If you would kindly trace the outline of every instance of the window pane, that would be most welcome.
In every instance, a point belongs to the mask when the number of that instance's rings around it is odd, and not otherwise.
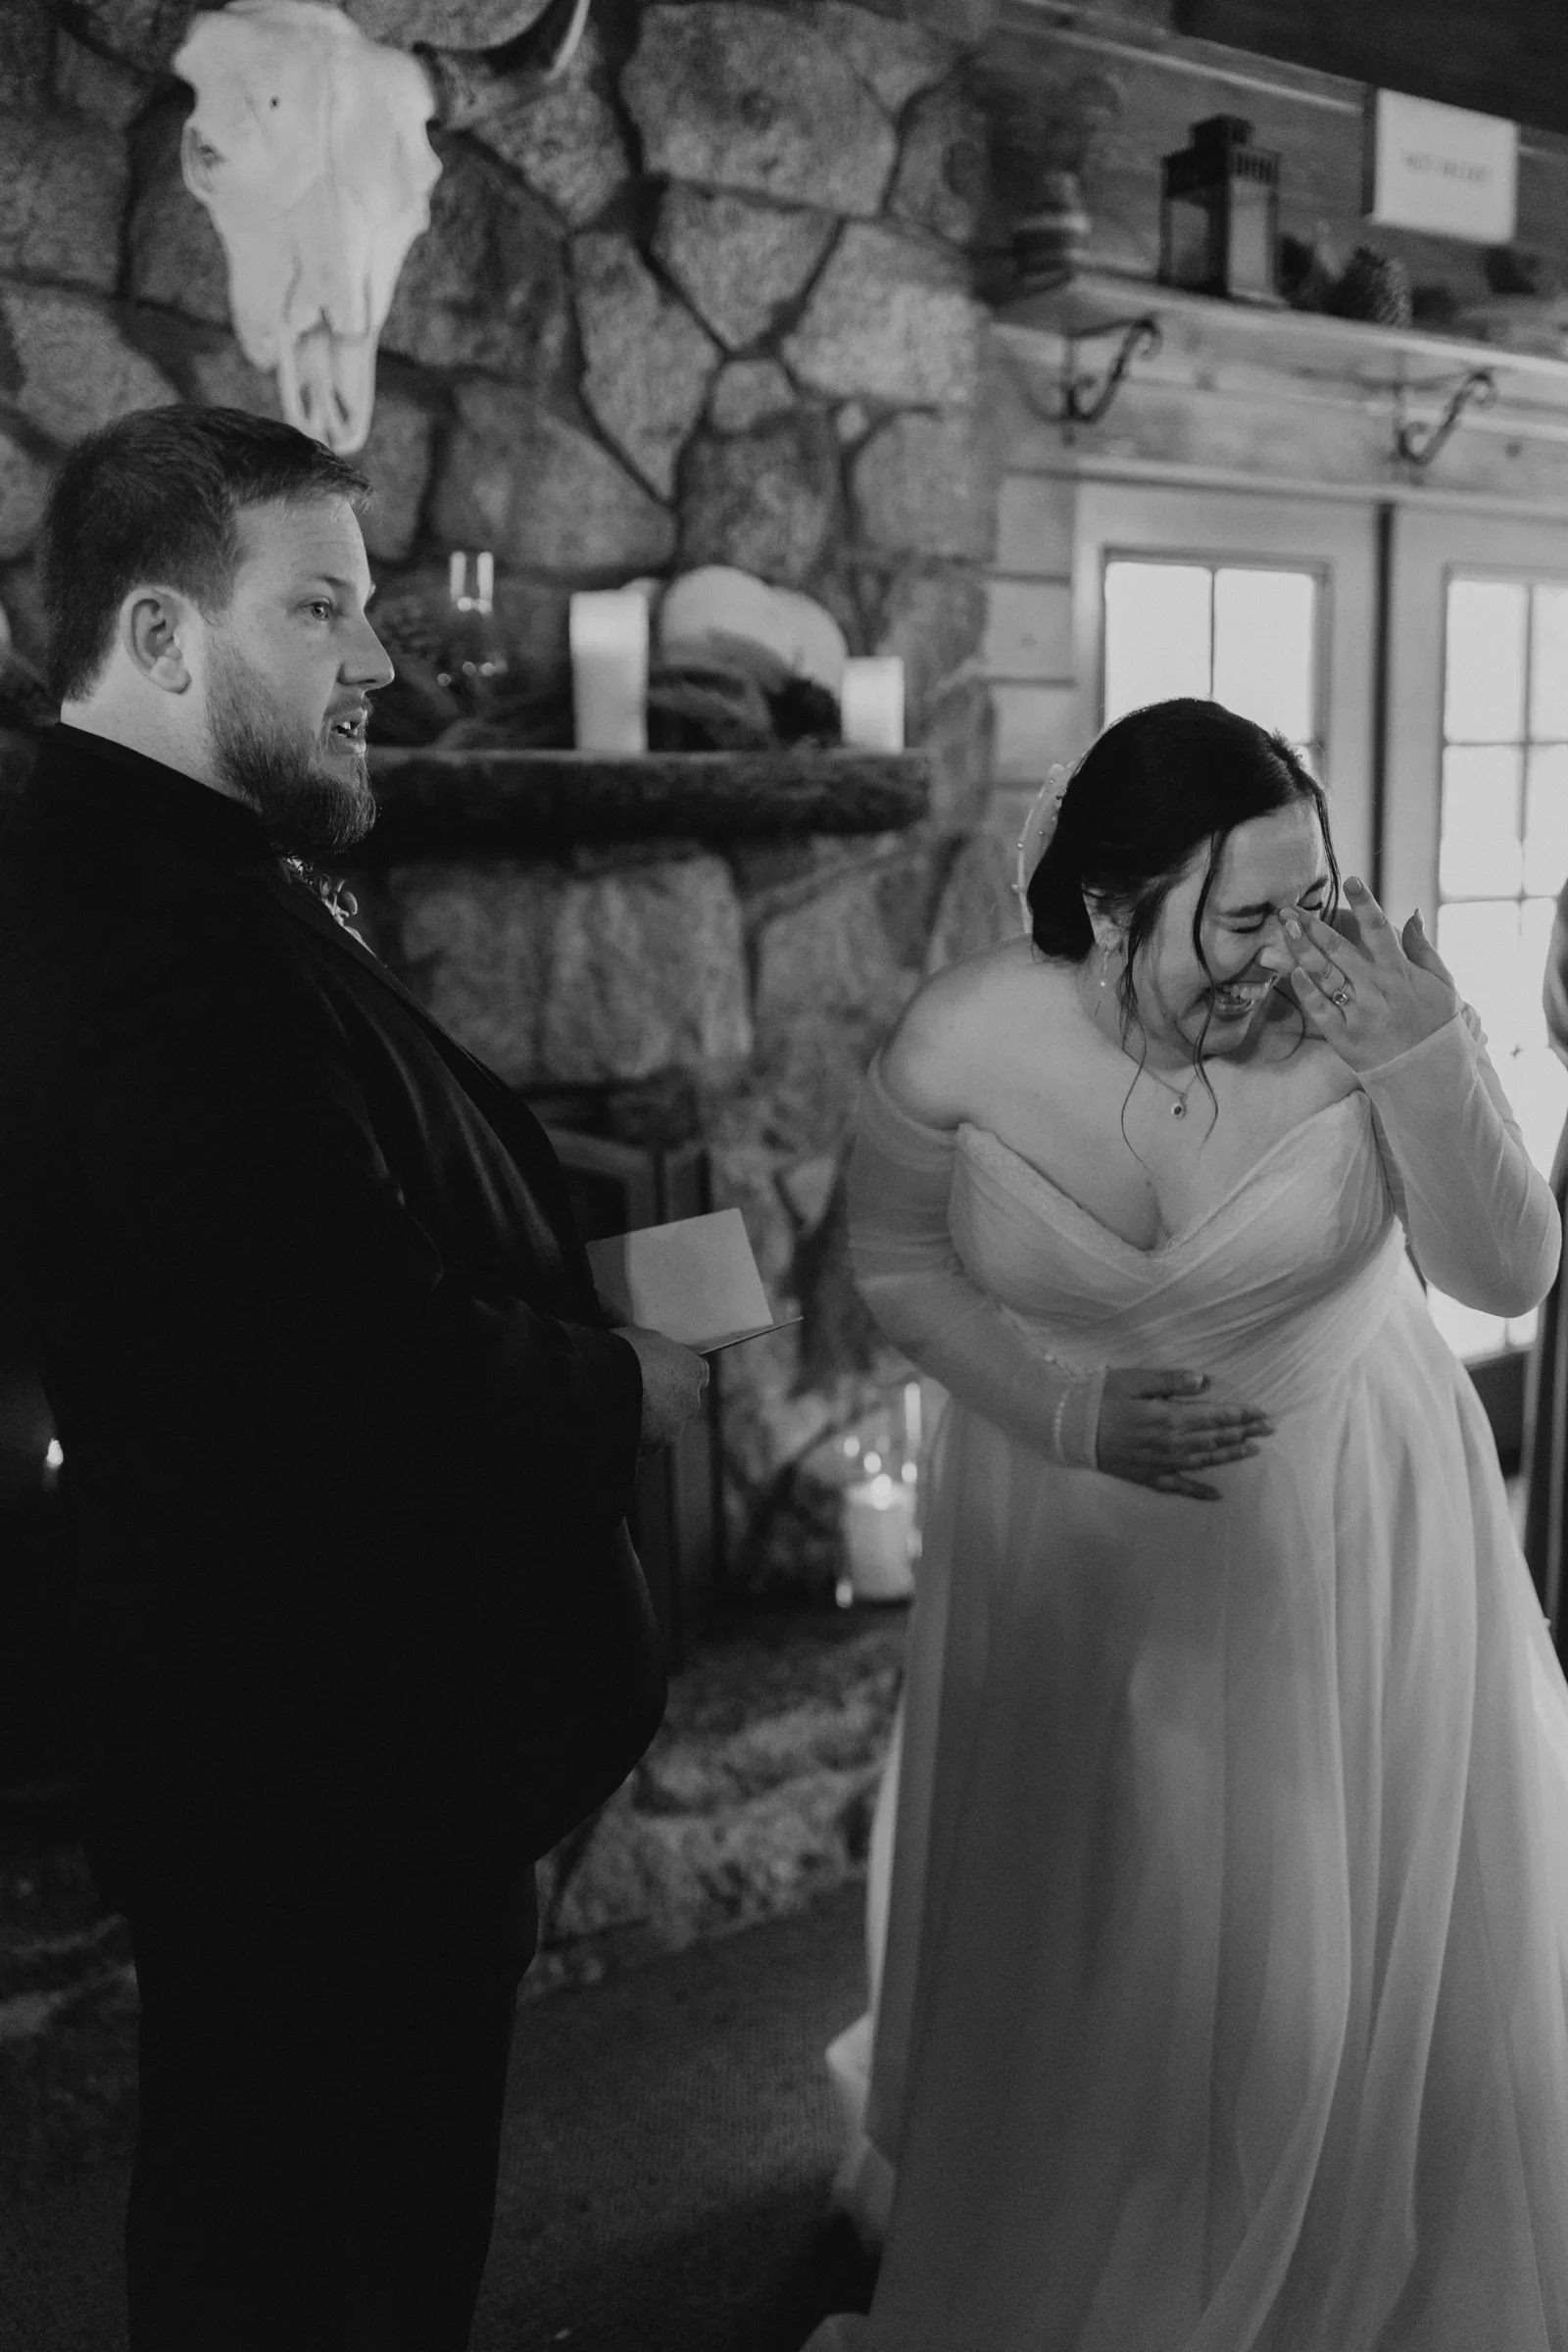
[[[1487,1031],[1490,1054],[1537,1166],[1549,1171],[1568,1111],[1568,1073],[1547,1046],[1541,997],[1558,892],[1568,880],[1568,583],[1547,579],[1529,584],[1473,578],[1450,580],[1446,610],[1445,733],[1438,946]],[[1433,1294],[1433,1317],[1457,1352],[1468,1358],[1532,1343],[1536,1313],[1506,1320],[1483,1315]],[[1527,626],[1529,642],[1529,743],[1517,749],[1524,728]]]
[[[1517,1045],[1525,1041],[1519,1036],[1520,950],[1520,910],[1517,901],[1447,904],[1439,910],[1438,952],[1448,966],[1462,997],[1474,1006],[1487,1034],[1492,1058],[1500,1071]]]
[[[1517,741],[1523,734],[1526,626],[1529,594],[1523,584],[1456,578],[1448,586],[1446,630],[1445,734],[1448,741]]]
[[[1515,1058],[1511,1070],[1502,1074],[1531,1157],[1543,1174],[1549,1174],[1568,1108],[1568,1072],[1547,1046],[1524,1049]]]
[[[1262,725],[1282,732],[1293,744],[1309,742],[1314,732],[1314,664],[1317,581],[1311,573],[1227,567],[1217,569],[1214,580],[1213,694],[1220,703]]]
[[[1206,566],[1113,561],[1105,567],[1104,723],[1147,704],[1178,696],[1209,697],[1212,689],[1211,574]]]
[[[1568,744],[1553,744],[1529,750],[1526,788],[1526,826],[1524,856],[1524,888],[1555,895],[1568,877]]]
[[[1536,738],[1568,737],[1568,587],[1539,583],[1534,590],[1534,617],[1531,659],[1530,728]]]
[[[1449,748],[1444,756],[1440,887],[1445,896],[1487,897],[1516,892],[1521,884],[1521,854],[1517,831],[1518,790],[1522,754],[1510,748]]]

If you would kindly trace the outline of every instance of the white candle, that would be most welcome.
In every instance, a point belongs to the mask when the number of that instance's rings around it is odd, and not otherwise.
[[[487,616],[493,612],[494,590],[494,560],[492,551],[478,551],[475,561],[474,585],[469,587],[469,559],[466,551],[453,551],[449,558],[449,601],[456,610],[463,612],[474,612]]]
[[[649,609],[646,597],[636,588],[615,591],[575,593],[570,599],[569,635],[573,684],[575,740],[579,749],[614,754],[641,753],[647,750],[646,708],[649,639]]]
[[[845,662],[841,691],[842,735],[845,743],[870,750],[897,752],[905,748],[905,679],[903,660],[898,657],[855,658]]]
[[[906,1452],[911,1459],[918,1460],[922,1440],[922,1398],[919,1381],[911,1381],[906,1384],[903,1395],[905,1425],[905,1438]]]
[[[852,1487],[845,1494],[844,1535],[852,1591],[857,1601],[887,1601],[907,1598],[913,1590],[912,1564],[915,1495],[910,1487],[885,1473]]]

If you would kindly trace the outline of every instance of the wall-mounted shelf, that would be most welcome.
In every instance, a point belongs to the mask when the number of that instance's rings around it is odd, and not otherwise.
[[[620,758],[573,751],[444,750],[433,747],[371,750],[370,774],[380,811],[376,828],[353,857],[356,866],[378,866],[426,855],[551,857],[580,845],[674,838],[710,842],[815,834],[873,834],[906,829],[927,813],[930,796],[929,760],[921,753],[882,754],[840,748],[646,755]]]
[[[1043,332],[1067,340],[1105,335],[1112,327],[1149,317],[1158,324],[1167,353],[1224,351],[1296,371],[1360,382],[1369,390],[1423,389],[1434,393],[1470,369],[1485,368],[1511,379],[1510,392],[1522,392],[1526,379],[1534,379],[1548,402],[1568,408],[1568,356],[1510,349],[1506,344],[1418,327],[1395,327],[1272,305],[1236,302],[1196,295],[1147,279],[1102,272],[1082,272],[1060,287],[1014,293],[997,305],[996,319],[1002,329]]]
[[[1033,383],[1026,396],[1035,413],[1072,438],[1078,426],[1103,422],[1131,384],[1186,393],[1263,397],[1272,384],[1304,399],[1380,416],[1394,468],[1414,476],[1440,455],[1456,428],[1539,442],[1568,442],[1568,355],[1510,348],[1506,342],[1346,319],[1324,314],[1197,296],[1153,281],[1104,272],[1082,272],[1058,287],[1007,294],[995,311],[999,333]],[[1518,327],[1519,310],[1498,304],[1497,324]],[[1549,331],[1533,314],[1531,327]]]

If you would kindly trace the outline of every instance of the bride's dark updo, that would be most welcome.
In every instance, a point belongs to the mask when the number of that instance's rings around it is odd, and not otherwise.
[[[1066,788],[1053,836],[1027,886],[1032,937],[1042,955],[1082,963],[1095,944],[1085,895],[1127,926],[1127,959],[1119,990],[1124,1025],[1137,1014],[1132,970],[1173,886],[1200,851],[1207,848],[1207,865],[1193,916],[1193,945],[1202,969],[1209,970],[1200,936],[1202,919],[1227,838],[1236,826],[1305,800],[1313,807],[1322,830],[1331,880],[1330,911],[1339,895],[1339,879],[1324,790],[1288,740],[1209,700],[1187,698],[1158,703],[1131,712],[1107,728],[1080,760]]]

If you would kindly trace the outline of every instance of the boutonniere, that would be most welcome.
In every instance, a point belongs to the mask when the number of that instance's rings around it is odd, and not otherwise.
[[[320,901],[340,927],[369,952],[362,935],[354,928],[353,919],[359,912],[357,898],[336,878],[297,857],[288,857],[282,861],[294,879]]]

